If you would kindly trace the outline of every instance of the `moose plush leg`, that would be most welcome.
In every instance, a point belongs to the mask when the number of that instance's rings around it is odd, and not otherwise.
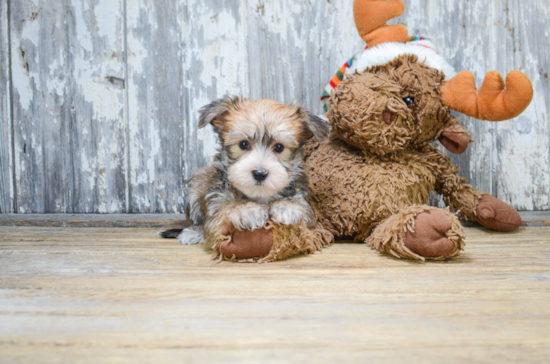
[[[333,236],[331,233],[319,226],[315,228],[308,228],[304,223],[294,226],[280,225],[269,221],[265,228],[252,231],[242,231],[236,230],[232,224],[227,225],[222,233],[216,238],[216,242],[213,247],[214,251],[214,259],[223,260],[267,262],[285,259],[294,256],[302,254],[312,254],[333,242]]]
[[[496,231],[507,232],[516,230],[522,223],[519,213],[511,206],[490,195],[485,192],[478,190],[467,184],[467,179],[460,177],[458,173],[458,167],[452,164],[449,158],[429,145],[426,149],[426,156],[433,161],[434,165],[439,172],[438,181],[436,185],[436,191],[443,194],[445,203],[455,212],[465,219],[478,222],[488,228]]]
[[[440,260],[458,256],[464,245],[464,233],[461,225],[456,216],[445,210],[424,205],[420,206],[410,206],[388,218],[375,228],[371,235],[367,238],[366,243],[380,251],[401,258],[409,258],[421,260],[429,259],[434,260]]]
[[[463,217],[472,221],[476,221],[482,225],[492,230],[503,232],[510,232],[515,230],[521,226],[522,220],[516,209],[502,201],[490,195],[475,189],[468,185],[464,184],[458,188],[446,198],[449,205]]]

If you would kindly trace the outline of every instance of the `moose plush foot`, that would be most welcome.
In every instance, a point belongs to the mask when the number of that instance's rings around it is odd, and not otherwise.
[[[489,229],[502,232],[510,232],[515,230],[521,226],[522,220],[518,212],[513,207],[494,197],[489,195],[485,195],[479,200],[475,217],[478,222]]]
[[[447,238],[447,231],[451,230],[453,219],[443,210],[436,209],[418,214],[415,218],[414,230],[408,229],[403,235],[403,241],[406,247],[413,252],[425,258],[448,257],[453,255],[458,249],[454,242]]]
[[[402,258],[409,258],[421,260],[429,259],[440,260],[458,256],[464,245],[464,233],[461,225],[456,216],[445,210],[423,205],[409,207],[387,219],[378,226],[366,240],[368,244],[380,251]]]
[[[255,259],[262,258],[268,255],[272,248],[273,244],[273,231],[264,228],[251,231],[242,231],[236,230],[232,224],[229,224],[222,233],[223,235],[232,237],[221,242],[220,247],[222,255],[227,258],[239,260],[250,259]]]
[[[239,261],[250,261],[267,262],[279,260],[302,254],[312,254],[333,242],[333,236],[331,233],[319,226],[313,229],[307,227],[304,223],[294,226],[289,226],[276,224],[269,221],[265,228],[259,229],[252,231],[240,231],[235,229],[232,224],[227,225],[221,235],[216,240],[216,244],[213,246],[215,259]]]

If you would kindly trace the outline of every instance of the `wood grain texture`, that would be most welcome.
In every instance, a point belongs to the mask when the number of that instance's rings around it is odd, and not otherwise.
[[[311,363],[357,362],[392,363],[416,362],[437,363],[546,363],[550,352],[550,249],[549,228],[523,228],[512,234],[501,234],[468,227],[466,252],[459,258],[450,262],[422,263],[399,260],[380,255],[363,244],[337,244],[318,254],[262,265],[254,264],[214,263],[201,246],[182,246],[171,240],[158,239],[152,229],[42,228],[2,227],[0,238],[0,362],[10,363],[181,362],[277,363],[282,362]]]
[[[7,213],[14,212],[14,202],[13,165],[12,132],[13,128],[11,110],[11,84],[9,36],[9,8],[7,0],[0,3],[0,213]]]
[[[495,38],[501,40],[494,45],[494,68],[504,73],[513,68],[520,69],[530,77],[534,85],[535,97],[530,107],[521,115],[512,121],[495,125],[493,152],[494,157],[493,186],[493,193],[505,201],[511,203],[523,210],[550,210],[550,59],[548,38],[550,37],[550,8],[547,3],[532,2],[528,5],[520,0],[507,0],[494,6]]]
[[[353,20],[351,1],[340,0],[330,1],[302,1],[282,0],[280,1],[248,1],[247,17],[248,27],[248,56],[250,64],[250,94],[252,98],[273,98],[286,103],[297,102],[306,106],[316,113],[321,113],[320,98],[321,92],[337,70],[354,54],[365,45],[358,35]]]
[[[14,195],[18,212],[170,213],[183,211],[183,192],[186,182],[197,169],[210,161],[216,149],[216,140],[210,128],[197,130],[198,110],[207,103],[226,94],[239,94],[254,98],[270,97],[288,103],[295,101],[320,114],[320,92],[338,68],[363,46],[353,23],[351,0],[243,0],[233,1],[211,0],[126,0],[86,2],[79,0],[9,1],[11,8],[10,38],[14,99],[6,101],[7,93],[0,96],[3,103],[14,109],[15,140],[9,141],[9,125],[3,121],[0,136],[14,147],[15,185],[0,192],[0,204],[6,209],[6,201]],[[406,0],[407,10],[401,18],[390,21],[406,24],[411,34],[431,37],[441,53],[459,70],[472,70],[480,86],[486,72],[495,69],[504,74],[513,69],[521,69],[533,80],[535,95],[533,103],[522,116],[510,121],[492,124],[456,114],[476,141],[464,155],[451,157],[475,187],[491,193],[521,210],[548,210],[550,206],[550,112],[550,51],[546,43],[550,33],[550,11],[545,1],[495,0],[461,1]],[[9,153],[0,155],[0,179],[5,186],[10,180]],[[7,32],[7,22],[2,22],[2,32]],[[434,195],[433,204],[441,203],[441,199]],[[11,150],[4,141],[1,148]]]
[[[37,2],[24,0],[11,2],[11,31],[14,117],[15,125],[15,156],[18,212],[116,212],[125,211],[124,121],[123,116],[124,105],[123,20],[123,2],[106,0],[94,2],[52,0]]]
[[[183,185],[182,172],[183,164],[181,159],[184,154],[183,132],[184,118],[183,45],[184,25],[181,2],[144,0],[127,0],[128,97],[129,149],[129,180],[130,212],[177,212],[182,210]]]

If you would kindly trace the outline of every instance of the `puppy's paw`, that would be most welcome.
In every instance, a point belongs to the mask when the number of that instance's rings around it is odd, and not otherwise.
[[[237,230],[254,230],[259,229],[264,227],[269,217],[268,208],[264,206],[254,203],[250,202],[236,207],[231,211],[229,217],[231,221]]]
[[[276,201],[271,205],[269,213],[271,220],[276,223],[283,225],[295,225],[303,221],[306,216],[306,212],[302,206],[295,204],[290,201]]]
[[[202,226],[193,226],[183,230],[177,237],[179,243],[183,245],[192,245],[199,244],[204,242],[204,232]]]

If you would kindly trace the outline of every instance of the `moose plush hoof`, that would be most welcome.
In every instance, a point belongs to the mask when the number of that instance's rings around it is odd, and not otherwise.
[[[489,229],[501,232],[510,232],[515,230],[521,226],[522,220],[518,212],[513,207],[494,197],[489,195],[485,195],[479,200],[476,212],[476,221]]]
[[[273,245],[273,231],[263,228],[251,231],[241,231],[237,230],[231,225],[225,228],[223,235],[231,235],[231,239],[223,242],[220,247],[223,255],[228,259],[236,259],[240,260],[245,259],[251,259],[262,258],[268,255]]]
[[[442,210],[435,209],[418,214],[415,219],[415,227],[414,231],[406,231],[403,235],[403,241],[406,247],[414,253],[426,258],[431,258],[451,256],[458,250],[458,246],[447,237],[447,233],[452,227],[452,218]]]
[[[305,254],[312,254],[331,244],[334,236],[328,231],[319,226],[314,228],[306,226],[304,222],[294,226],[280,225],[269,221],[264,228],[251,231],[238,231],[230,223],[224,228],[213,247],[213,259],[246,262],[254,261],[261,263],[271,262]]]
[[[460,251],[464,249],[464,231],[457,217],[446,210],[424,205],[416,205],[408,207],[386,219],[382,224],[378,225],[365,241],[369,245],[375,249],[399,258],[406,258],[420,260],[440,260],[452,258],[460,255]]]

